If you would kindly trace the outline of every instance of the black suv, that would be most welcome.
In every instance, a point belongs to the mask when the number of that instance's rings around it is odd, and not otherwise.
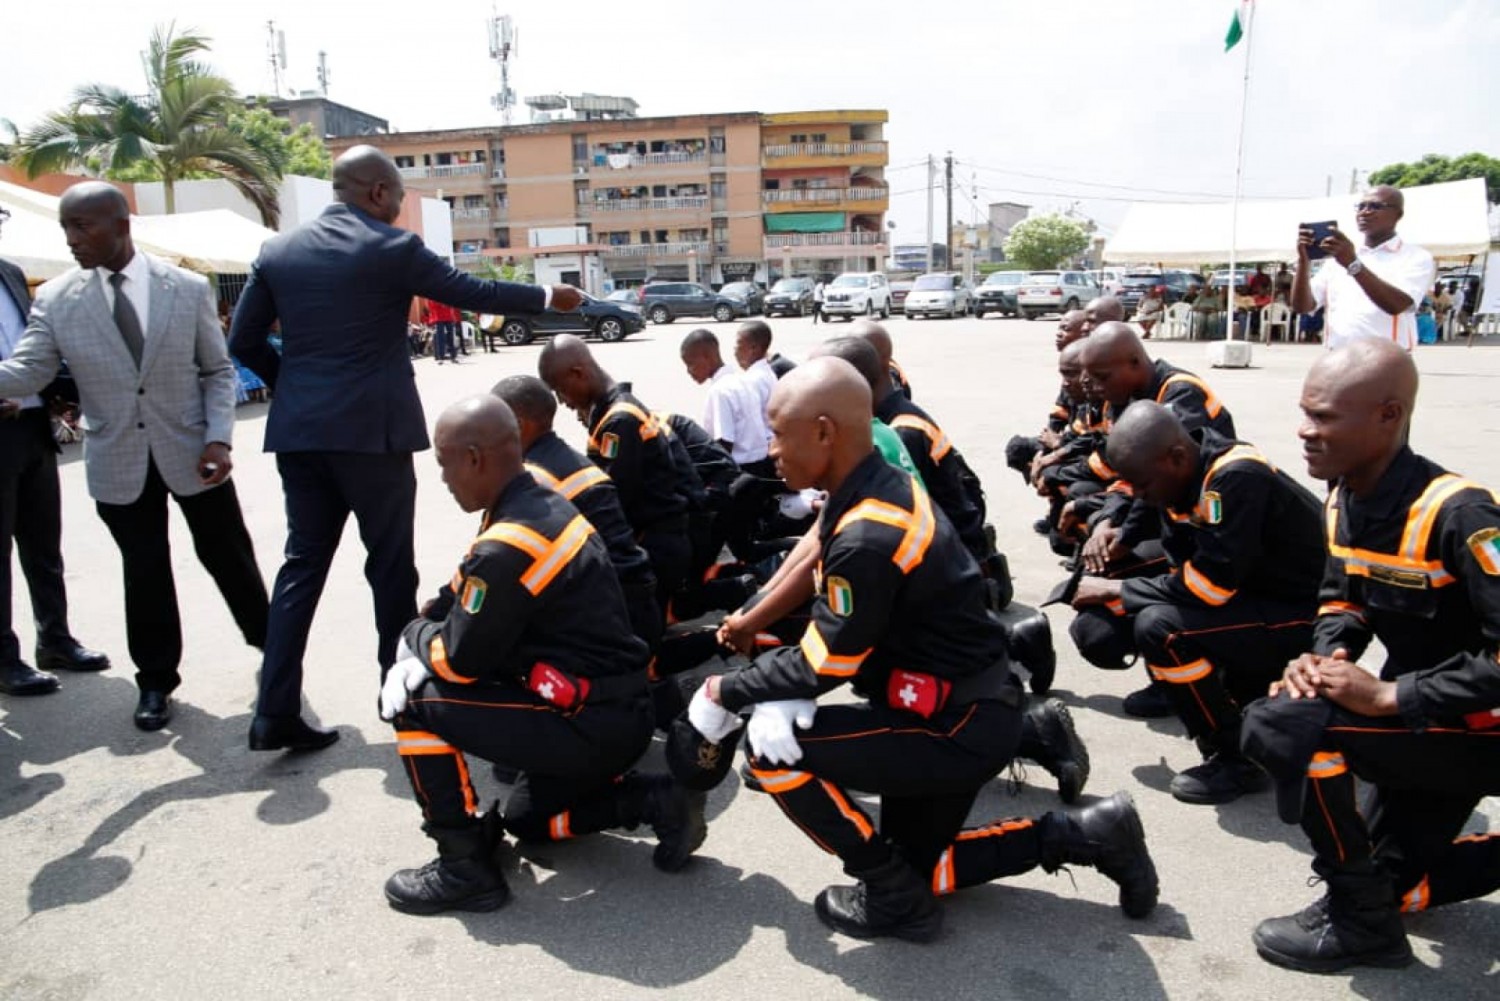
[[[1130,271],[1122,277],[1122,288],[1117,294],[1128,316],[1133,314],[1149,289],[1156,287],[1163,289],[1162,300],[1164,306],[1189,298],[1202,284],[1201,277],[1185,271],[1168,270],[1164,271]]]
[[[813,279],[802,277],[791,277],[778,280],[766,296],[764,302],[765,315],[808,316],[812,310],[814,283]]]
[[[711,317],[718,322],[728,322],[739,316],[749,316],[748,306],[744,301],[716,293],[699,284],[687,282],[657,282],[642,286],[640,300],[641,313],[654,324],[667,324],[679,317]]]

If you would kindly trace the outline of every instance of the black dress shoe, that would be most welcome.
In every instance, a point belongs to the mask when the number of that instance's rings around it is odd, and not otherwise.
[[[249,733],[249,746],[251,750],[266,751],[285,749],[297,751],[310,751],[325,748],[339,740],[338,730],[322,730],[311,726],[297,716],[289,717],[272,717],[255,715]]]
[[[18,660],[0,667],[0,693],[17,696],[43,695],[57,691],[61,685],[55,676],[37,670]]]
[[[67,644],[48,648],[38,648],[35,653],[39,669],[49,671],[66,670],[78,672],[96,672],[108,669],[111,665],[109,657],[104,653],[88,649],[75,641],[71,641]]]
[[[140,695],[133,719],[137,728],[147,732],[161,730],[170,720],[173,713],[173,703],[169,694],[161,691],[143,690]]]

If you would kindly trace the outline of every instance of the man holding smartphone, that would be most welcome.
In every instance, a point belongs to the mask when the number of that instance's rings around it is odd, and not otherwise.
[[[1310,313],[1320,306],[1326,307],[1324,345],[1332,349],[1364,336],[1393,341],[1409,352],[1417,342],[1416,308],[1432,282],[1435,268],[1433,258],[1426,250],[1402,239],[1395,232],[1404,210],[1403,194],[1394,187],[1382,185],[1371,190],[1356,206],[1356,225],[1365,238],[1365,246],[1357,249],[1353,241],[1335,227],[1304,226],[1299,229],[1298,264],[1292,288],[1292,308],[1299,313]],[[1330,258],[1313,275],[1309,264],[1320,257]]]

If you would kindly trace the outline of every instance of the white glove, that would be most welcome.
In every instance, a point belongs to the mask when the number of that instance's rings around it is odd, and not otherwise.
[[[380,694],[380,715],[383,720],[391,721],[406,708],[409,694],[431,677],[431,671],[413,654],[399,658],[388,672]],[[405,648],[405,653],[410,654],[410,648]]]
[[[705,739],[714,744],[721,743],[726,737],[740,726],[742,721],[738,715],[713,702],[708,696],[706,681],[697,691],[689,704],[687,712],[689,722]]]
[[[765,701],[755,705],[747,727],[747,739],[755,756],[772,764],[791,765],[802,759],[803,753],[797,741],[793,727],[804,730],[812,726],[816,711],[816,702],[806,699]]]

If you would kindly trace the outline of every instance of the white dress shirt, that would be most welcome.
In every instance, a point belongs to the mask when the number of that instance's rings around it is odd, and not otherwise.
[[[745,374],[722,364],[709,379],[708,394],[705,404],[703,426],[713,439],[730,443],[732,460],[739,466],[767,458],[769,435],[754,386],[749,382]]]
[[[1310,290],[1317,303],[1326,307],[1324,344],[1330,350],[1362,337],[1372,337],[1394,341],[1409,352],[1417,343],[1416,309],[1433,285],[1435,267],[1433,257],[1424,249],[1395,235],[1377,247],[1360,247],[1356,258],[1373,274],[1410,297],[1412,305],[1400,314],[1392,315],[1380,308],[1336,260],[1328,258],[1310,280]]]
[[[144,341],[149,329],[150,270],[146,255],[137,250],[121,272],[125,277],[122,287],[136,313]],[[113,272],[103,266],[95,269],[102,287],[108,307],[112,315],[115,305],[115,290],[109,279]]]
[[[761,358],[744,371],[744,376],[754,389],[758,403],[762,422],[765,422],[766,408],[771,394],[777,382],[776,373],[765,358]]]
[[[12,357],[24,334],[28,319],[22,303],[16,301],[10,293],[8,286],[0,282],[0,361],[8,360]],[[23,409],[30,409],[43,406],[39,396],[30,395],[14,401]]]

